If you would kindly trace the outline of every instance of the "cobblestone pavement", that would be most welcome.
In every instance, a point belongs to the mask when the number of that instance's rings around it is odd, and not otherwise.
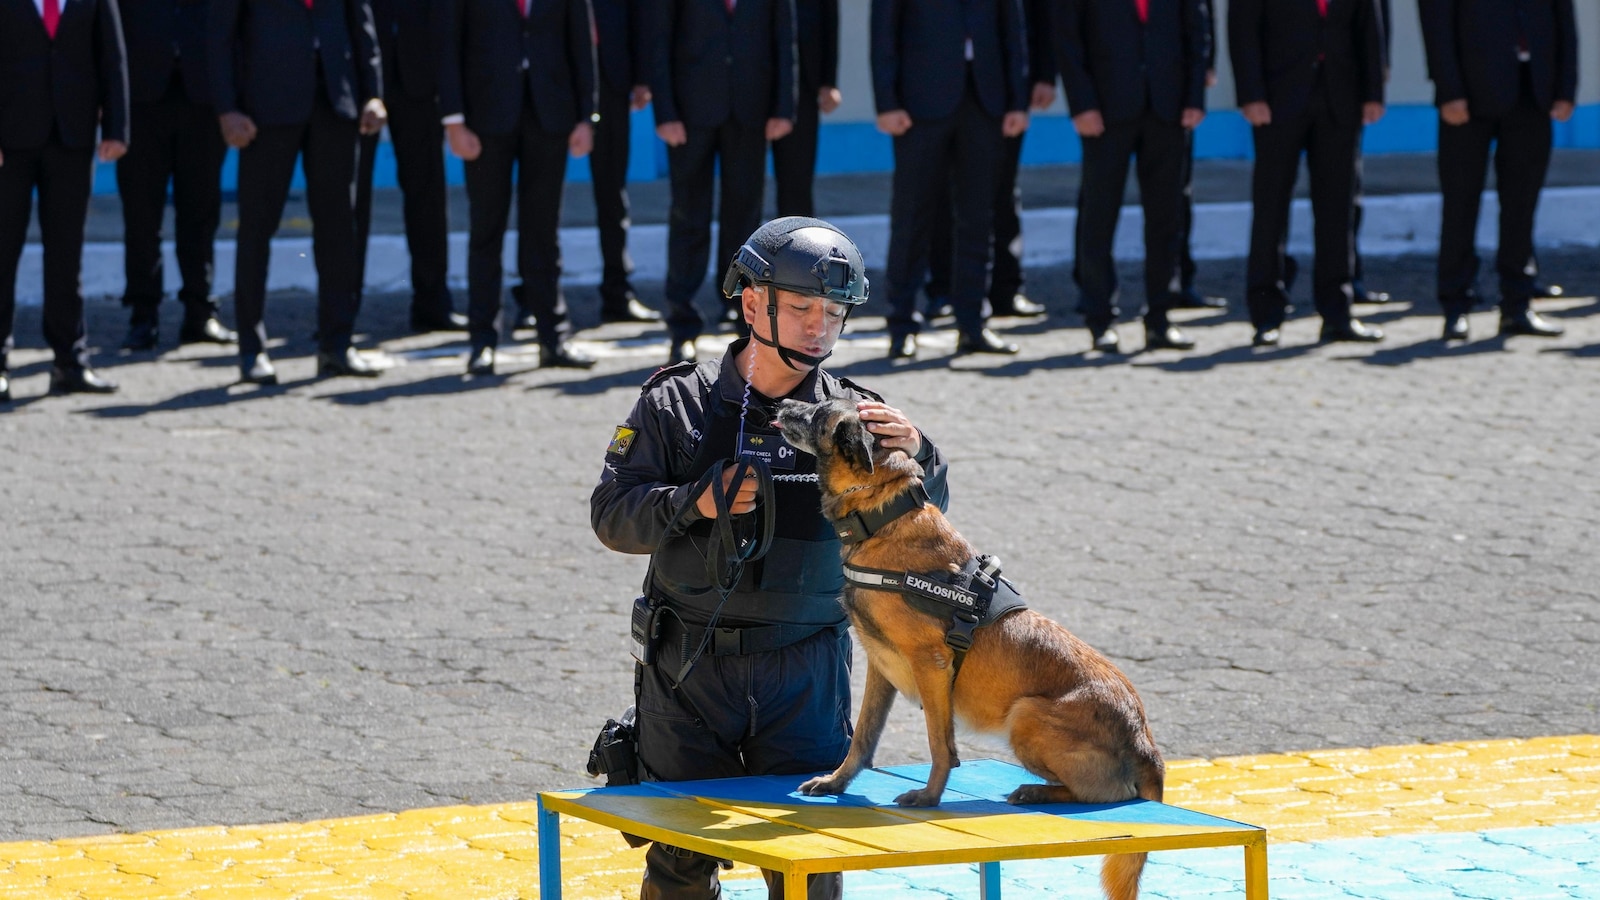
[[[36,309],[19,310],[11,408],[0,411],[0,522],[0,836],[12,840],[338,817],[453,804],[526,801],[534,790],[589,784],[581,765],[600,722],[630,702],[625,615],[644,563],[603,549],[588,530],[587,501],[607,439],[666,350],[660,329],[609,325],[581,335],[604,359],[592,373],[536,370],[534,351],[508,353],[507,375],[467,382],[461,375],[465,346],[448,336],[404,337],[405,299],[374,298],[360,322],[396,366],[379,381],[313,380],[310,298],[286,294],[269,304],[283,388],[235,389],[233,356],[201,347],[96,360],[124,389],[112,397],[42,398],[48,369]],[[1143,693],[1160,746],[1172,758],[1600,732],[1600,475],[1600,300],[1580,295],[1542,305],[1569,330],[1560,340],[1494,339],[1492,313],[1475,315],[1472,343],[1440,345],[1427,259],[1371,259],[1368,282],[1403,299],[1364,315],[1391,332],[1378,347],[1318,346],[1304,293],[1281,350],[1251,351],[1241,314],[1182,313],[1200,348],[1108,359],[1088,354],[1064,270],[1035,272],[1030,290],[1058,314],[1051,322],[997,322],[1025,347],[1015,360],[947,359],[952,333],[931,334],[923,360],[893,369],[882,362],[881,308],[857,320],[834,366],[905,408],[954,461],[952,519],[980,549],[999,554],[1032,603],[1114,657]],[[902,702],[878,759],[884,765],[926,759],[918,712]],[[1595,253],[1542,253],[1545,274],[1585,295],[1600,288]],[[94,342],[114,348],[126,319],[112,303],[91,305]],[[1207,264],[1201,287],[1237,296],[1243,264]],[[593,291],[571,291],[583,325],[596,316]]]

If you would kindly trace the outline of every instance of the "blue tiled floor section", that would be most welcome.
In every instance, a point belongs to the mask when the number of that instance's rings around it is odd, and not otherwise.
[[[1600,823],[1439,835],[1275,844],[1269,850],[1271,900],[1600,900]],[[1143,876],[1141,898],[1152,900],[1202,900],[1243,897],[1243,853],[1238,848],[1153,853]],[[845,874],[846,899],[940,900],[978,897],[976,867],[953,865]],[[1099,897],[1099,857],[1002,863],[1003,896],[1016,900]],[[726,881],[724,894],[733,900],[756,900],[765,896],[765,887],[757,880]]]

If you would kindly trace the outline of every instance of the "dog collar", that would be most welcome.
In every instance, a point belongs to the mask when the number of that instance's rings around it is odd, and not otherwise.
[[[831,522],[837,536],[842,543],[848,545],[859,543],[869,538],[890,523],[904,515],[921,509],[932,501],[921,480],[915,480],[909,490],[898,494],[882,507],[875,510],[858,510]]]

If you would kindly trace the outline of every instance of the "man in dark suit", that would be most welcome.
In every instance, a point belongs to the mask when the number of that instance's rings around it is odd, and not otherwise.
[[[350,345],[361,298],[360,254],[354,200],[361,134],[374,134],[385,125],[381,63],[368,0],[213,0],[208,21],[208,57],[213,97],[225,141],[239,150],[235,305],[239,336],[241,379],[244,383],[277,384],[277,374],[265,350],[264,308],[271,239],[278,228],[297,158],[302,161],[318,279],[318,372],[324,376],[376,376],[379,371]]]
[[[604,269],[600,289],[602,322],[660,322],[662,315],[641,303],[631,282],[633,263],[628,252],[629,204],[626,182],[630,156],[631,125],[630,112],[644,109],[651,102],[651,93],[644,81],[641,41],[643,28],[640,0],[593,0],[598,56],[598,120],[594,124],[593,148],[588,158]]]
[[[206,0],[122,0],[120,8],[127,50],[131,106],[130,129],[140,137],[117,164],[117,180],[123,213],[126,287],[122,303],[130,308],[130,328],[122,345],[125,350],[151,350],[159,343],[159,308],[164,292],[164,266],[161,237],[169,180],[172,186],[176,254],[182,279],[178,297],[185,310],[179,337],[180,343],[233,343],[237,336],[219,322],[212,287],[214,244],[221,211],[221,170],[226,150],[211,103],[205,44]]]
[[[1103,352],[1121,352],[1115,327],[1119,292],[1112,250],[1130,158],[1136,155],[1145,236],[1145,349],[1190,349],[1195,344],[1168,320],[1169,282],[1177,262],[1187,134],[1203,120],[1208,34],[1207,11],[1201,0],[1138,0],[1126,3],[1099,4],[1082,0],[1064,0],[1056,10],[1057,57],[1073,123],[1083,142],[1083,161],[1078,202],[1074,274],[1094,348]]]
[[[438,103],[439,41],[432,28],[428,0],[371,0],[383,71],[384,102],[388,117],[387,126],[402,198],[406,240],[411,262],[410,329],[417,333],[465,330],[466,318],[453,310],[453,299],[446,283],[448,264],[448,211],[441,117]],[[364,135],[357,184],[358,272],[364,274],[370,226],[373,180],[378,134]]]
[[[665,291],[670,344],[669,363],[696,358],[695,341],[705,324],[693,301],[704,281],[709,260],[715,175],[720,166],[721,182],[717,260],[720,265],[732,259],[744,238],[761,223],[767,144],[791,133],[797,109],[796,48],[793,0],[655,0],[648,6],[647,75],[653,98],[657,135],[667,144],[671,197]]]
[[[559,221],[567,156],[586,156],[592,145],[592,120],[595,114],[595,59],[588,0],[448,0],[439,92],[450,148],[466,162],[466,182],[471,211],[468,267],[469,375],[493,374],[501,308],[504,239],[513,195],[519,208],[518,267],[522,282],[522,303],[535,315],[543,367],[587,368],[595,362],[566,345],[572,328],[560,286]]]
[[[1533,237],[1536,207],[1550,159],[1553,121],[1566,121],[1572,116],[1578,77],[1577,31],[1572,0],[1422,0],[1420,5],[1429,72],[1434,83],[1440,118],[1437,156],[1443,206],[1436,286],[1445,319],[1443,336],[1448,342],[1469,337],[1467,315],[1476,300],[1477,258],[1474,237],[1492,144],[1500,205],[1499,238],[1496,265],[1500,286],[1500,335],[1559,336],[1564,330],[1535,313],[1529,304],[1536,292]]]
[[[1025,280],[1022,264],[1021,192],[1017,182],[1025,134],[1004,138],[995,179],[993,258],[988,293],[992,317],[1038,317],[1048,312],[1043,304],[1030,300],[1023,292]],[[1031,110],[1042,110],[1054,103],[1057,76],[1048,4],[1043,0],[1025,0]],[[949,296],[954,222],[948,189],[936,202],[929,257],[929,277],[924,288],[929,298],[930,318],[950,315]]]
[[[871,55],[878,129],[894,138],[895,166],[890,218],[890,243],[886,270],[891,359],[913,358],[923,318],[914,306],[926,269],[933,219],[941,182],[953,182],[954,238],[950,297],[959,330],[957,352],[1011,354],[1019,350],[986,327],[991,311],[986,297],[993,235],[995,180],[1004,137],[1018,137],[1028,126],[1029,91],[1024,16],[1020,0],[873,0],[871,11]]]
[[[815,215],[813,191],[817,158],[821,114],[833,113],[843,99],[838,87],[839,0],[794,0],[799,80],[796,117],[793,130],[789,135],[772,143],[773,172],[776,185],[776,207],[778,217]]]
[[[1352,317],[1352,215],[1356,160],[1363,127],[1383,116],[1384,70],[1382,23],[1376,0],[1232,0],[1229,9],[1229,39],[1240,111],[1251,125],[1256,155],[1252,186],[1253,212],[1247,274],[1247,298],[1257,346],[1277,346],[1289,301],[1284,276],[1284,251],[1292,194],[1302,151],[1307,155],[1314,222],[1313,300],[1322,319],[1321,340],[1371,342],[1382,340],[1383,332]]]
[[[109,393],[117,388],[88,367],[88,350],[80,278],[83,238],[99,127],[98,157],[105,162],[123,157],[129,142],[127,77],[120,21],[115,0],[0,0],[0,402],[10,402],[9,368],[18,267],[25,242],[35,189],[40,196],[40,229],[44,253],[43,332],[56,360],[50,378],[51,393]]]
[[[1226,298],[1200,294],[1195,287],[1197,267],[1191,251],[1191,239],[1193,220],[1194,130],[1186,132],[1186,153],[1183,172],[1182,202],[1179,213],[1178,264],[1169,286],[1168,309],[1187,308],[1224,309],[1228,306]],[[1215,9],[1207,8],[1208,32],[1205,87],[1209,89],[1217,83],[1215,55],[1217,50]]]

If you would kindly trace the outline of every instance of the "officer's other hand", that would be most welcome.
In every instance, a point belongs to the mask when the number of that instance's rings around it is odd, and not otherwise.
[[[1464,125],[1469,121],[1470,117],[1467,101],[1463,98],[1442,104],[1439,109],[1441,120],[1449,125],[1456,126]]]
[[[858,412],[868,431],[876,437],[879,445],[888,449],[901,449],[914,459],[920,451],[922,442],[922,434],[900,410],[878,401],[858,401]]]
[[[1553,103],[1550,115],[1553,120],[1559,122],[1567,122],[1573,114],[1574,110],[1574,104],[1570,101],[1562,100],[1558,100]]]
[[[126,142],[114,140],[104,140],[98,146],[98,157],[101,162],[114,162],[125,155],[128,149]]]
[[[656,125],[656,133],[659,139],[671,147],[683,146],[687,141],[686,129],[681,121],[672,121]]]
[[[1385,112],[1385,104],[1378,102],[1367,102],[1363,104],[1362,112],[1363,124],[1368,125],[1374,124],[1382,118]]]
[[[374,98],[367,102],[361,114],[359,122],[360,134],[369,136],[376,134],[381,131],[387,121],[387,111],[382,99]]]
[[[729,511],[735,515],[745,514],[754,510],[756,505],[757,484],[755,470],[748,465],[726,466],[722,476],[722,488],[727,495]],[[696,499],[696,509],[704,518],[713,518],[717,516],[714,485],[709,484]],[[729,493],[730,487],[736,473],[741,470],[745,473],[736,493]]]
[[[880,113],[877,117],[876,125],[879,131],[896,138],[904,134],[911,128],[913,123],[911,118],[905,110],[893,110],[888,112]]]
[[[773,117],[767,120],[765,128],[765,137],[768,142],[780,140],[790,134],[793,129],[793,120]]]
[[[1271,124],[1272,116],[1269,105],[1264,101],[1255,101],[1242,105],[1239,111],[1251,126],[1259,127]]]
[[[446,125],[446,136],[452,152],[465,161],[475,161],[481,153],[481,142],[477,135],[463,123],[458,122]]]
[[[1054,103],[1056,95],[1055,83],[1038,82],[1033,84],[1030,99],[1030,108],[1038,110],[1046,109]]]
[[[842,94],[836,86],[822,86],[818,92],[818,108],[824,114],[830,114],[838,108],[842,101]]]
[[[1182,125],[1185,129],[1194,129],[1205,119],[1205,110],[1197,108],[1185,108],[1182,113],[1181,121]]]
[[[593,145],[593,131],[590,122],[579,122],[574,128],[569,136],[568,145],[569,153],[572,157],[581,158],[586,156],[591,152]]]
[[[1011,138],[1019,136],[1027,130],[1029,123],[1029,114],[1024,111],[1012,111],[1006,113],[1002,121],[1002,133],[1004,137]]]
[[[1098,110],[1089,110],[1072,116],[1073,125],[1076,131],[1081,137],[1098,137],[1104,134],[1105,129],[1103,118]]]
[[[630,110],[637,111],[644,109],[652,101],[652,94],[648,85],[640,84],[633,87],[631,92],[630,101]]]
[[[223,137],[228,146],[237,149],[242,149],[248,146],[254,139],[257,133],[257,129],[250,117],[237,111],[223,113],[218,117]]]
[[[4,163],[4,158],[3,151],[0,151],[0,167],[3,167]]]

